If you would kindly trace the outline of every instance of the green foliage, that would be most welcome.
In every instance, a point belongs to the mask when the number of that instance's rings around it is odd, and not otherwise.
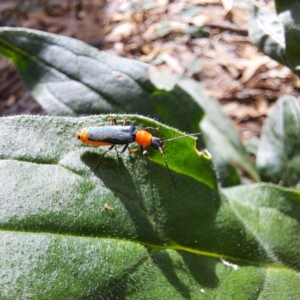
[[[228,118],[222,111],[220,106],[216,100],[212,98],[207,99],[203,95],[201,85],[195,81],[187,78],[173,77],[169,74],[161,74],[154,79],[154,84],[166,90],[164,94],[172,96],[175,91],[179,89],[189,96],[189,98],[200,106],[203,111],[200,124],[197,124],[204,135],[203,145],[210,151],[214,158],[214,162],[219,178],[220,183],[224,186],[231,186],[241,183],[236,169],[231,162],[233,162],[242,167],[247,171],[254,180],[259,181],[260,178],[248,154],[231,122]],[[187,126],[183,128],[178,119],[170,121],[171,125],[178,127],[184,130],[188,130]],[[187,108],[191,107],[190,111],[195,109],[191,103]],[[192,117],[185,116],[190,121]],[[192,128],[192,133],[197,128]]]
[[[111,56],[73,39],[26,29],[0,28],[0,53],[14,62],[28,88],[48,112],[56,116],[24,116],[1,118],[0,123],[0,180],[1,184],[0,205],[0,299],[254,299],[299,299],[300,197],[298,190],[277,186],[279,182],[287,187],[299,185],[298,133],[299,105],[292,97],[280,100],[265,125],[257,152],[257,169],[253,164],[230,121],[222,112],[216,100],[204,98],[200,85],[193,80],[162,74],[152,82],[148,78],[146,65],[132,60]],[[104,150],[83,144],[75,138],[76,131],[82,127],[106,125],[109,118],[116,118],[119,124],[126,118],[137,128],[160,127],[152,133],[163,140],[180,136],[182,132],[141,115],[148,115],[186,132],[204,132],[197,142],[198,152],[195,147],[195,139],[191,137],[165,142],[164,152],[178,189],[174,189],[160,151],[149,149],[149,158],[136,152],[118,157],[114,151],[108,152],[96,170],[96,164]],[[255,181],[270,181],[276,184],[263,183],[240,185],[244,178],[238,173],[237,164]],[[115,112],[140,114],[114,114]]]
[[[148,77],[146,65],[137,61],[111,56],[104,52],[100,52],[94,48],[82,42],[66,37],[49,34],[32,30],[9,28],[3,27],[0,32],[0,52],[15,63],[27,87],[46,110],[53,115],[60,115],[75,116],[75,115],[132,111],[142,114],[155,116],[156,111],[148,97],[154,89]]]
[[[291,96],[285,96],[278,100],[271,114],[270,114],[263,127],[256,160],[257,167],[264,181],[267,181],[287,186],[294,186],[299,182],[300,172],[300,155],[299,151],[300,147],[300,114],[299,105],[297,99]]]
[[[265,7],[261,7],[253,5],[251,19],[249,29],[249,33],[252,40],[264,53],[280,63],[285,65],[290,68],[293,72],[299,76],[300,64],[300,19],[299,10],[300,8],[298,0],[283,1],[285,0],[275,0],[275,4],[277,13],[277,16],[273,14]]]
[[[299,183],[300,167],[300,161],[298,157],[299,141],[299,106],[298,102],[294,97],[286,96],[279,100],[272,113],[266,121],[263,127],[262,134],[258,149],[256,163],[257,169],[263,180],[287,186],[295,186]],[[253,5],[251,19],[249,28],[250,36],[255,44],[267,55],[290,68],[295,74],[299,75],[300,57],[300,43],[299,36],[300,30],[299,5],[298,1],[289,1],[275,0],[277,15],[273,14],[265,7],[261,7]]]
[[[253,4],[251,11],[251,15],[249,27],[249,35],[252,40],[264,53],[280,63],[285,65],[289,65],[288,64],[285,52],[285,47],[284,30],[283,25],[275,14],[273,14],[265,7],[260,7]]]

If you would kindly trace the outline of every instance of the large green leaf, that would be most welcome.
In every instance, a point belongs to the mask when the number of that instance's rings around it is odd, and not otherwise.
[[[186,94],[185,98],[191,97],[204,112],[204,116],[200,115],[199,110],[197,110],[199,114],[197,119],[196,113],[190,113],[194,123],[198,120],[201,121],[197,125],[204,134],[203,137],[204,142],[200,147],[204,145],[209,150],[212,155],[215,167],[218,174],[219,180],[222,186],[230,186],[238,184],[240,182],[238,173],[232,163],[239,165],[247,171],[255,181],[260,181],[259,176],[245,148],[241,142],[240,138],[229,118],[223,113],[219,104],[215,99],[204,97],[201,85],[197,82],[191,79],[168,75],[162,73],[153,79],[155,85],[165,89],[164,93],[171,98],[176,96],[179,89],[183,95]],[[186,130],[182,121],[175,121],[174,125],[184,130]],[[198,131],[195,127],[189,131]],[[186,116],[184,120],[190,117]]]
[[[278,262],[277,266],[273,266],[263,263],[262,264],[267,270],[263,289],[260,293],[260,299],[299,299],[300,295],[300,275],[299,271],[300,263],[299,257],[300,241],[300,194],[287,188],[283,188],[269,184],[256,184],[225,189],[224,192],[235,215],[244,223],[247,228],[248,233],[250,232],[260,244],[269,257]]]
[[[204,112],[192,98],[178,87],[174,90],[171,96],[153,86],[149,79],[147,65],[140,62],[115,56],[98,50],[80,41],[66,37],[34,30],[15,28],[0,28],[0,53],[14,62],[28,88],[45,109],[50,113],[56,115],[76,115],[115,112],[128,112],[151,116],[187,132],[195,132],[199,130],[197,126]]]
[[[286,47],[285,51],[287,60],[291,69],[299,76],[300,72],[300,28],[300,4],[298,0],[292,0],[288,1],[280,0],[275,0],[275,4],[278,16],[282,23],[284,28],[285,40]]]
[[[73,136],[79,127],[104,125],[109,116],[100,116],[73,119],[56,117],[20,116],[0,119],[0,180],[1,184],[0,205],[0,299],[202,299],[251,299],[263,294],[267,300],[274,294],[281,298],[296,299],[299,292],[299,262],[294,250],[299,247],[299,235],[293,234],[300,228],[296,217],[299,213],[299,193],[271,186],[267,195],[264,186],[257,185],[252,194],[247,190],[233,189],[224,190],[225,196],[219,196],[211,161],[207,154],[197,153],[192,137],[166,142],[165,153],[178,188],[174,189],[159,151],[149,151],[150,159],[134,154],[124,154],[122,160],[112,151],[108,153],[96,171],[94,167],[103,150],[82,144]],[[268,222],[275,223],[274,214],[285,233],[279,241],[272,234],[265,231]],[[136,127],[159,126],[150,119],[126,115]],[[163,139],[181,134],[173,129],[164,126],[155,134]],[[272,205],[273,214],[260,215],[254,211],[260,212]],[[287,247],[283,242],[291,243],[292,239],[294,247]],[[125,116],[110,116],[121,120]],[[247,207],[251,208],[249,216],[246,212]]]
[[[260,243],[270,257],[279,262],[278,268],[285,266],[299,271],[300,265],[299,257],[300,239],[299,235],[300,231],[300,192],[275,185],[263,183],[259,184],[247,185],[231,188],[224,189],[223,191],[227,198],[230,206],[238,218],[243,221],[247,228],[255,237]]]
[[[14,28],[2,27],[0,31],[0,53],[14,62],[26,85],[34,96],[49,113],[56,115],[69,115],[92,114],[110,112],[138,112],[145,115],[157,116],[155,108],[149,96],[154,89],[148,77],[146,64],[136,61],[111,55],[100,51],[78,40],[67,37],[47,33],[40,31],[21,28]]]
[[[286,96],[279,99],[276,103],[274,109],[264,123],[258,149],[256,162],[258,171],[259,171],[264,181],[270,181],[274,183],[280,183],[286,186],[291,186],[295,185],[299,182],[300,170],[300,113],[298,100],[291,96]]]
[[[275,14],[271,13],[267,7],[260,7],[253,4],[251,8],[251,13],[249,25],[249,35],[251,39],[259,48],[264,53],[280,63],[289,67],[289,64],[286,58],[285,49],[285,44],[284,29],[283,25],[279,19]]]

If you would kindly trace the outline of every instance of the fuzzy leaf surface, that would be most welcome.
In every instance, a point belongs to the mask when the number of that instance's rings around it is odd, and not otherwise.
[[[299,193],[282,188],[260,185],[222,190],[218,190],[211,160],[207,154],[196,152],[194,138],[187,138],[165,143],[164,151],[178,188],[174,189],[159,151],[149,150],[149,159],[135,153],[118,158],[114,151],[109,152],[95,171],[95,164],[104,150],[80,143],[74,136],[76,130],[86,126],[101,126],[107,123],[108,116],[77,118],[22,116],[2,118],[0,124],[0,183],[2,192],[0,196],[0,299],[115,299],[119,298],[136,299],[174,299],[229,298],[248,299],[263,295],[265,299],[277,295],[282,298],[296,299],[299,292],[299,263],[296,253],[299,245]],[[158,127],[158,123],[143,117],[125,115],[137,128],[149,126]],[[163,125],[155,135],[163,139],[177,136],[182,133]],[[121,121],[125,116],[109,115]],[[274,234],[279,230],[284,233],[279,238]]]

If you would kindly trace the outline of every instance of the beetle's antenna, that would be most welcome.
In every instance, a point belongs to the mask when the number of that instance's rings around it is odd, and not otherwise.
[[[163,151],[162,147],[158,147],[158,148],[161,153],[163,158],[168,171],[170,177],[172,181],[175,188],[176,190],[177,188],[177,187],[174,179],[168,165],[165,155]]]
[[[193,134],[188,134],[181,136],[176,137],[164,140],[162,141],[165,142],[166,142],[174,140],[183,138],[191,136],[197,136],[203,134],[201,133],[191,133]]]

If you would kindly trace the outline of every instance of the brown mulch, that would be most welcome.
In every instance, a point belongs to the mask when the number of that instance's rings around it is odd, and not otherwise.
[[[299,81],[289,70],[261,53],[249,40],[247,27],[249,16],[249,1],[236,1],[232,8],[232,0],[180,0],[176,1],[160,0],[144,0],[70,1],[66,0],[49,2],[47,1],[34,1],[42,4],[33,6],[29,0],[17,1],[0,1],[0,26],[15,26],[36,29],[77,38],[102,50],[118,55],[143,61],[151,64],[151,72],[167,71],[188,76],[205,84],[206,94],[219,99],[226,114],[232,118],[244,141],[253,135],[259,135],[263,121],[277,98],[285,94],[298,95]],[[13,65],[0,57],[0,116],[20,114],[46,114],[25,88]],[[266,5],[273,5],[268,1],[259,1]]]

